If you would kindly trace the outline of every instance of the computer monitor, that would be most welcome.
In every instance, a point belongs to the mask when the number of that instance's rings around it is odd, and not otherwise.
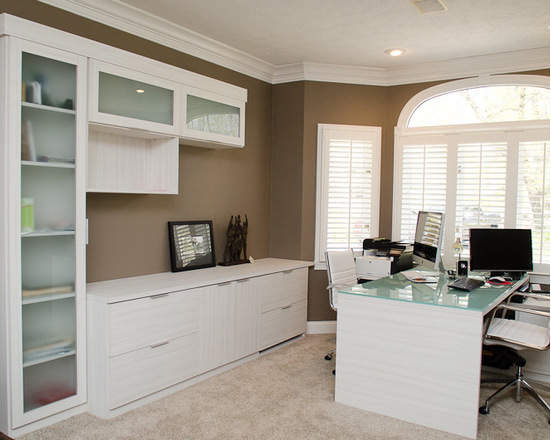
[[[444,226],[444,213],[440,212],[420,211],[418,214],[417,224],[415,234],[413,250],[413,263],[419,265],[436,270],[440,269],[441,252]]]
[[[489,276],[509,276],[515,279],[519,278],[525,273],[533,270],[531,229],[508,229],[488,228],[486,229],[470,229],[469,245],[470,253],[470,270],[477,271],[491,272]]]

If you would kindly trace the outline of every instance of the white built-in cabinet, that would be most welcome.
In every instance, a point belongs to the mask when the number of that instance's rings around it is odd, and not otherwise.
[[[145,294],[147,301],[137,303],[137,297],[118,305],[105,302],[103,311],[92,305],[90,317],[106,326],[88,332],[95,371],[87,378],[85,250],[87,236],[85,214],[86,192],[177,194],[179,186],[179,147],[185,145],[213,148],[244,147],[245,89],[10,15],[0,13],[0,325],[0,431],[15,437],[85,410],[88,392],[92,390],[91,408],[119,408],[220,365],[258,351],[260,338],[258,307],[258,284],[248,276],[204,282],[193,291],[185,282],[179,294],[172,290]],[[210,329],[205,322],[216,322],[222,315],[224,326]],[[220,346],[202,344],[208,333]],[[222,311],[217,301],[222,297],[225,305]]]
[[[86,58],[14,37],[3,36],[1,40],[2,109],[1,116],[4,131],[0,148],[2,157],[0,164],[1,187],[3,191],[0,228],[5,241],[1,245],[0,318],[4,329],[1,333],[1,401],[0,430],[12,435],[45,418],[78,407],[86,402],[86,367],[85,234],[85,187],[86,97]]]
[[[180,135],[191,145],[199,145],[209,142],[212,146],[225,147],[244,147],[245,119],[245,101],[229,97],[209,91],[188,86],[182,86]]]
[[[91,124],[102,124],[159,133],[177,135],[178,130],[177,117],[180,99],[179,84],[156,76],[90,58],[89,65],[89,86],[88,119]]]
[[[88,411],[105,419],[115,416],[237,364],[255,358],[261,351],[306,332],[306,311],[309,262],[267,258],[258,260],[253,264],[225,267],[216,267],[176,273],[164,273],[88,284]]]
[[[87,165],[88,171],[87,192],[96,192],[167,194],[178,194],[178,182],[179,141],[177,137],[180,96],[180,87],[178,83],[127,68],[91,59],[89,63],[88,102],[88,116],[89,128]]]

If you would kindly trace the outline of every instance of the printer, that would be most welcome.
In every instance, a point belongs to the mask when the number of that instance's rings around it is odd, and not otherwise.
[[[356,258],[356,269],[358,277],[363,280],[374,280],[409,269],[413,267],[413,246],[407,243],[395,242],[382,238],[368,238],[363,241],[363,250],[362,255]]]

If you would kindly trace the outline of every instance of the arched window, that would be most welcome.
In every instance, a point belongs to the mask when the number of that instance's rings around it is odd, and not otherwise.
[[[454,257],[448,249],[458,236],[466,248],[465,258],[469,250],[468,236],[470,227],[532,228],[535,272],[549,273],[550,249],[550,166],[549,120],[550,109],[549,78],[532,75],[503,75],[450,82],[424,90],[409,101],[401,113],[396,131],[394,178],[393,235],[394,239],[411,239],[415,226],[416,215],[419,210],[438,210],[446,212],[444,256],[446,264],[452,264]]]

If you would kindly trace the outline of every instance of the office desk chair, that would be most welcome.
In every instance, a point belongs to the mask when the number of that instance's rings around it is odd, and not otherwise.
[[[517,373],[513,379],[509,378],[483,379],[480,383],[504,383],[505,385],[490,396],[479,410],[480,414],[488,414],[491,402],[507,391],[515,389],[516,393],[516,401],[520,402],[523,390],[527,391],[536,401],[546,409],[549,415],[550,406],[532,387],[523,377],[522,369],[526,364],[526,360],[517,352],[524,349],[542,350],[549,350],[549,296],[547,296],[547,311],[535,310],[504,303],[495,309],[491,319],[488,323],[483,342],[486,345],[499,345],[511,348],[510,359],[517,367]],[[540,326],[521,321],[497,317],[498,312],[502,310],[502,315],[507,311],[521,312],[547,317],[547,327]],[[526,296],[535,296],[532,294],[522,294]]]
[[[357,285],[357,280],[356,265],[352,249],[341,251],[325,251],[327,271],[329,284],[327,288],[329,292],[329,299],[330,305],[333,310],[337,311],[337,296],[338,290],[350,286]],[[332,349],[325,357],[326,360],[331,360],[336,353],[336,349]]]

